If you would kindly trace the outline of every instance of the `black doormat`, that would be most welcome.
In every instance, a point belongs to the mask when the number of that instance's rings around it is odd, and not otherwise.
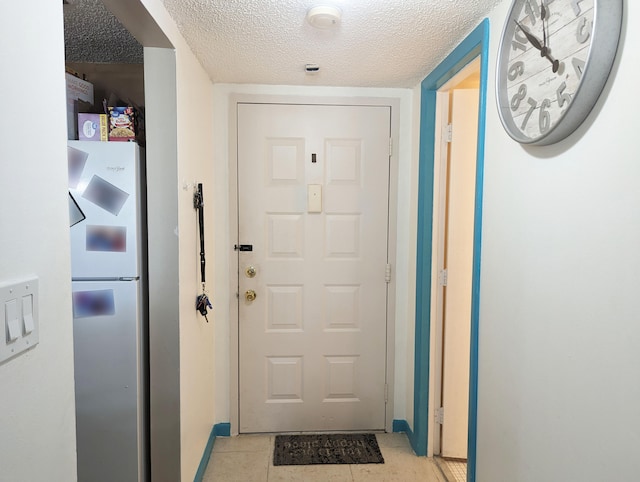
[[[288,465],[340,464],[356,464],[385,463],[374,434],[314,434],[312,435],[277,435],[275,439],[274,455],[273,466]]]

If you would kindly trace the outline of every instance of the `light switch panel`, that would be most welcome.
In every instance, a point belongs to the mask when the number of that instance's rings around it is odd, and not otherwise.
[[[322,184],[308,184],[308,213],[318,213],[322,212]]]
[[[38,311],[38,277],[32,277],[16,282],[0,282],[0,307],[3,311],[2,317],[5,336],[0,338],[0,364],[33,347],[39,343]]]

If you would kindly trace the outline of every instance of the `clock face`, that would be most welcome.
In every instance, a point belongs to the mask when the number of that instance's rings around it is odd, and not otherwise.
[[[502,122],[509,135],[519,142],[527,144],[551,144],[567,136],[582,122],[595,103],[605,83],[615,56],[619,35],[622,13],[622,0],[514,0],[504,28],[498,61],[497,82],[498,106]],[[614,13],[602,13],[612,4]],[[602,41],[605,48],[595,48],[596,42]],[[597,3],[604,5],[600,12]]]

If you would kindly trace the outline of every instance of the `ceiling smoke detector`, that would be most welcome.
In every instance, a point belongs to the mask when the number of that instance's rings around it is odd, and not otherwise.
[[[341,12],[338,8],[330,6],[317,6],[310,9],[307,13],[307,22],[314,27],[321,29],[328,29],[335,28],[340,24],[341,16]]]

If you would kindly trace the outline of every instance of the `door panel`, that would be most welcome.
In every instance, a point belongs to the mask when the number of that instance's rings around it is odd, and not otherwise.
[[[140,457],[144,441],[144,400],[142,364],[140,315],[138,311],[140,304],[140,287],[138,281],[86,281],[72,283],[77,450],[78,456],[78,480],[102,482],[143,480],[144,466]]]
[[[452,141],[450,147],[446,263],[448,278],[445,294],[444,316],[443,379],[443,415],[441,456],[462,459],[467,459],[469,363],[471,311],[471,298],[475,194],[477,119],[479,91],[474,89],[452,91]]]
[[[140,150],[136,143],[120,142],[68,141],[69,191],[85,219],[70,228],[70,239],[72,255],[72,278],[77,279],[132,277],[140,276],[141,253],[140,196]]]
[[[253,245],[253,251],[239,252],[239,304],[240,432],[343,430],[385,429],[386,342],[386,281],[388,208],[390,107],[239,104],[238,109],[238,181],[239,243]],[[246,290],[256,291],[255,301],[246,301]],[[256,269],[255,277],[245,275],[249,265]],[[316,206],[308,204],[315,195]]]

